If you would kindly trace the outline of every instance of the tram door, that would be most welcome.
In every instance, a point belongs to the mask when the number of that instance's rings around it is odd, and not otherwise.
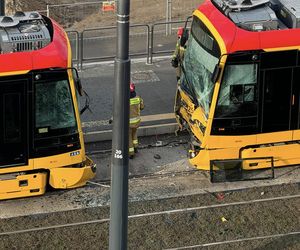
[[[292,97],[291,104],[292,102],[291,117],[291,129],[300,129],[300,68],[298,67],[294,69],[294,74],[292,92]]]
[[[28,153],[27,150],[27,112],[26,97],[25,93],[26,81],[19,81],[1,82],[0,80],[0,168],[12,166],[22,165],[27,163],[28,159],[27,158]]]
[[[280,68],[282,69],[268,70],[263,71],[263,80],[261,97],[262,101],[262,133],[270,132],[283,131],[299,128],[299,98],[300,70],[297,68]]]

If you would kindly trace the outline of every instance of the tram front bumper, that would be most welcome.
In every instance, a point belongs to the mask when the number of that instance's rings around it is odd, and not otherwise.
[[[74,188],[84,186],[88,180],[89,180],[95,177],[96,173],[96,167],[95,165],[90,158],[87,157],[83,167],[66,167],[50,169],[49,179],[49,183],[51,187],[58,189]]]

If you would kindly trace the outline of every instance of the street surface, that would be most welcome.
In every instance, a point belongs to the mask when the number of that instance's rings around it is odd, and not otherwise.
[[[148,121],[147,125],[152,124],[165,123],[170,121],[174,122],[174,118],[170,118],[173,113],[174,101],[176,90],[176,80],[175,69],[171,67],[169,56],[154,60],[152,65],[147,65],[145,59],[132,60],[131,67],[131,79],[135,82],[137,94],[143,98],[145,104],[145,108],[142,112],[142,116],[146,116],[143,119]],[[81,76],[83,87],[90,97],[90,107],[91,113],[88,109],[81,117],[83,124],[84,132],[88,132],[98,130],[102,130],[111,129],[111,125],[108,124],[108,120],[112,117],[114,80],[114,62],[95,65],[85,66],[83,71],[81,72]],[[157,115],[165,115],[165,119],[158,119]],[[84,98],[81,98],[81,107],[84,103]]]

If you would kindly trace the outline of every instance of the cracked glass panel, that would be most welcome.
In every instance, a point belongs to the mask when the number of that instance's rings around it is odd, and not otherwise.
[[[74,112],[71,94],[68,82],[67,80],[63,80],[59,81],[38,83],[35,86],[35,102],[36,106],[35,119],[35,126],[39,134],[47,133],[51,130],[74,127],[76,126],[76,122]]]

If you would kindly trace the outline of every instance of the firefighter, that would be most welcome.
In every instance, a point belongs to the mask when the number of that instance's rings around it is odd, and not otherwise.
[[[178,37],[176,45],[175,50],[172,56],[172,60],[171,62],[172,66],[176,69],[176,77],[177,81],[180,79],[181,75],[181,63],[182,65],[184,55],[186,38],[185,37],[185,41],[182,40],[183,32],[184,34],[184,29],[183,27],[179,27],[177,33],[177,37]]]
[[[176,76],[177,82],[180,78],[181,74],[181,70],[180,65],[181,59],[183,59],[183,55],[184,51],[183,52],[183,47],[180,46],[180,41],[183,34],[183,29],[184,28],[180,27],[177,32],[177,41],[176,45],[175,50],[172,56],[172,60],[171,62],[172,66],[176,69]]]
[[[134,158],[134,154],[137,153],[138,142],[137,131],[141,121],[140,112],[140,111],[144,109],[144,105],[143,100],[142,98],[136,95],[134,82],[133,84],[131,81],[130,86],[130,114],[129,135],[129,158],[132,159]]]

